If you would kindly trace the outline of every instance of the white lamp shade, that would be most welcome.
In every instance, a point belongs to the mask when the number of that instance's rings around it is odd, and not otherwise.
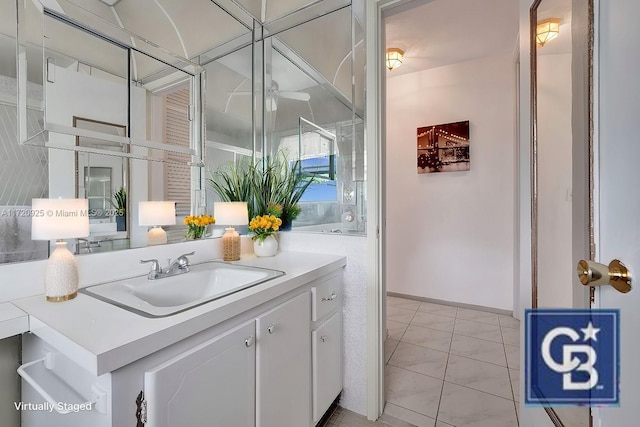
[[[32,199],[32,240],[49,240],[84,237],[89,236],[89,224],[88,199]]]
[[[232,226],[246,225],[249,223],[248,218],[248,213],[247,202],[214,202],[214,213],[216,221],[216,224]]]
[[[176,219],[175,202],[169,201],[143,201],[139,203],[139,213],[138,217],[140,226],[151,226],[174,225],[176,224]]]

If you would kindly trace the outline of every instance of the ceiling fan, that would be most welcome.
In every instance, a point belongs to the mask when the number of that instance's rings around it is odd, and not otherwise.
[[[306,102],[310,100],[310,94],[304,92],[288,91],[280,91],[278,83],[274,80],[272,80],[271,88],[267,92],[267,98],[266,107],[267,111],[277,111],[277,103],[279,98],[283,98],[288,99]],[[229,94],[230,96],[237,95],[252,95],[252,91],[238,91],[236,92],[230,92]]]

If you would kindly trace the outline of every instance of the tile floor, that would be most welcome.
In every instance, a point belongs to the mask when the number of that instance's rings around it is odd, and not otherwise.
[[[519,368],[519,321],[511,317],[487,312],[392,297],[387,298],[387,325],[389,335],[385,343],[387,401],[384,412],[388,416],[418,427],[518,427],[517,413]],[[336,426],[350,426],[351,424],[332,424]],[[370,424],[352,424],[357,427]]]

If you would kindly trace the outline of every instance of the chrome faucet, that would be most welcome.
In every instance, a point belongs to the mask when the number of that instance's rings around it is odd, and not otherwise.
[[[98,248],[102,247],[102,241],[98,240],[99,241],[92,241],[82,238],[76,238],[77,241],[75,255],[80,254],[81,247],[81,243],[84,243],[87,253],[92,253],[93,251],[93,247],[98,247]]]
[[[180,256],[174,261],[170,263],[166,269],[162,269],[157,259],[140,260],[140,263],[151,263],[151,269],[148,275],[148,279],[151,280],[159,279],[188,272],[190,263],[187,257],[195,254],[195,252],[191,252]]]

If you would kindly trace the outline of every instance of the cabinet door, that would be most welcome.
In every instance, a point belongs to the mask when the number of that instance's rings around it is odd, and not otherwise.
[[[309,426],[311,422],[311,352],[310,329],[310,292],[305,292],[259,317],[256,323],[257,344],[256,355],[257,382],[256,403],[256,427],[302,427]]]
[[[253,427],[255,416],[255,345],[254,341],[255,323],[251,321],[204,343],[146,372],[144,379],[148,413],[148,427]]]
[[[342,322],[342,313],[338,311],[312,333],[313,373],[313,419],[316,424],[342,390],[342,352],[343,345]]]

